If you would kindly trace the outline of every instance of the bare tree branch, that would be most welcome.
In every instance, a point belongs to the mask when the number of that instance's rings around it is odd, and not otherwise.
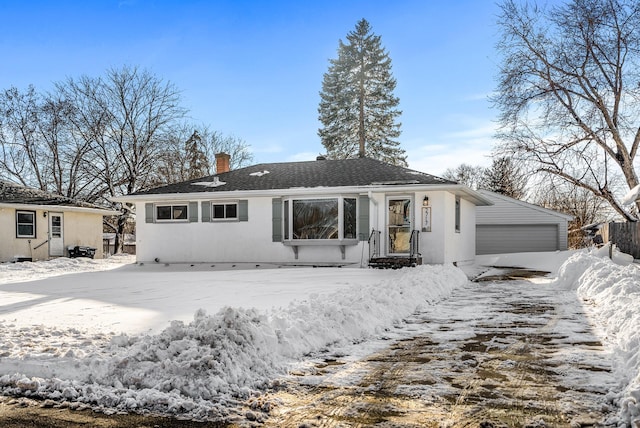
[[[501,14],[498,21],[502,36],[497,48],[504,58],[499,74],[498,91],[492,102],[500,109],[501,128],[497,136],[502,140],[500,152],[511,154],[529,165],[533,171],[552,174],[605,200],[620,215],[628,220],[636,219],[617,201],[627,191],[621,187],[612,187],[618,174],[624,178],[626,190],[636,186],[639,182],[634,163],[640,140],[640,3],[632,0],[570,0],[562,5],[549,8],[506,0],[501,5]]]

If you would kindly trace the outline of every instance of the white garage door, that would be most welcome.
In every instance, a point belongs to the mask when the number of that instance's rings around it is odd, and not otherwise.
[[[555,224],[540,224],[536,225],[477,225],[476,230],[476,254],[480,255],[485,254],[492,254],[522,252],[554,251],[558,249],[559,242],[558,235],[558,226]]]

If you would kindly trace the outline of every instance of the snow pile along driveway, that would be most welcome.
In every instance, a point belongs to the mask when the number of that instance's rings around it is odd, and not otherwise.
[[[614,399],[619,409],[620,420],[631,426],[640,422],[640,268],[635,265],[620,266],[603,256],[602,251],[593,251],[589,253],[577,253],[569,258],[559,271],[556,284],[564,286],[577,288],[578,295],[587,302],[594,305],[597,321],[607,331],[605,341],[616,357],[615,371],[621,385],[621,392]]]
[[[381,333],[414,312],[440,300],[468,281],[463,272],[452,266],[422,266],[398,271],[392,276],[372,285],[348,285],[332,293],[311,295],[308,299],[293,302],[286,308],[267,311],[228,307],[210,315],[200,310],[189,324],[177,320],[159,334],[135,336],[122,335],[114,337],[104,349],[87,349],[87,353],[69,352],[61,356],[41,351],[13,357],[10,353],[0,360],[0,373],[13,373],[0,376],[0,387],[5,393],[52,399],[77,405],[82,402],[104,410],[151,411],[167,414],[179,414],[196,419],[213,419],[228,416],[228,412],[237,402],[264,388],[280,375],[284,374],[289,364],[301,359],[306,355],[338,345],[359,342]]]

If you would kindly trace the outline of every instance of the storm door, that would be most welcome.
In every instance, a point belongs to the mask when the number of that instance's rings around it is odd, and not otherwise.
[[[412,228],[411,225],[412,204],[410,198],[388,198],[387,221],[388,239],[387,250],[389,255],[410,254],[410,240]]]
[[[49,212],[49,252],[50,256],[64,256],[63,217],[63,213],[53,213]]]

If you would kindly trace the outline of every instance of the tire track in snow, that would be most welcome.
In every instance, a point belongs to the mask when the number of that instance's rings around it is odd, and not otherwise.
[[[315,370],[289,379],[287,389],[272,396],[278,403],[265,425],[271,427],[436,427],[491,426],[495,427],[536,426],[577,427],[602,425],[611,411],[605,395],[616,384],[610,373],[610,360],[591,328],[575,293],[552,289],[549,285],[518,280],[499,282],[469,283],[450,298],[412,317],[397,333],[406,335],[378,353],[356,362],[318,364]],[[345,377],[353,380],[345,384]]]

